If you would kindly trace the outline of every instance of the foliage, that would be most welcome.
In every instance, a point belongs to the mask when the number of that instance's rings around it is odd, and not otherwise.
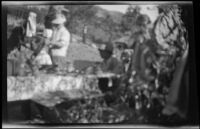
[[[141,15],[140,10],[141,10],[139,6],[135,6],[135,7],[130,5],[127,9],[126,14],[125,12],[125,16],[124,14],[123,17],[121,25],[122,32],[127,31],[129,31],[135,28],[136,24],[136,20],[139,15]]]
[[[66,5],[65,8],[69,9],[69,14],[67,16],[68,21],[67,24],[68,29],[73,33],[75,33],[81,35],[82,35],[82,30],[84,25],[88,25],[92,23],[92,19],[94,18],[96,12],[97,11],[93,9],[93,5]]]
[[[109,35],[109,42],[113,41],[115,39],[120,36],[119,24],[118,24],[115,22],[113,20],[109,14],[104,17],[106,18],[99,18],[97,22],[96,20],[95,26],[100,28],[104,31]]]

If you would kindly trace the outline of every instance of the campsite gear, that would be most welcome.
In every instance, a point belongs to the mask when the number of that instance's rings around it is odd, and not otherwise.
[[[36,35],[36,20],[37,14],[33,12],[30,12],[27,20],[26,33],[26,35],[27,37],[31,37]]]

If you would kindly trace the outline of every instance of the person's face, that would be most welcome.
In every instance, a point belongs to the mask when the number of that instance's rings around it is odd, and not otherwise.
[[[101,57],[105,60],[106,60],[110,58],[112,54],[106,51],[100,50],[99,50]]]
[[[60,24],[52,24],[53,30],[58,29],[63,25]]]
[[[126,64],[130,62],[131,58],[131,54],[125,51],[121,54],[121,60],[124,61],[122,62]]]

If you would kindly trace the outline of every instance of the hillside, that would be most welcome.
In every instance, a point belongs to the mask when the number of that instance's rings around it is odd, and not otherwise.
[[[81,60],[85,60],[89,61],[98,62],[102,60],[99,54],[99,52],[87,44],[85,44],[82,42],[82,38],[80,36],[74,35],[72,37],[72,42],[70,44],[68,51],[68,60],[70,61]],[[90,42],[91,44],[91,41],[87,41]]]
[[[109,11],[102,8],[98,6],[94,5],[91,6],[91,5],[66,5],[64,6],[70,10],[70,13],[67,15],[72,15],[73,20],[69,19],[68,21],[72,20],[70,21],[73,23],[69,24],[68,28],[71,33],[75,33],[77,35],[81,36],[82,31],[84,23],[85,24],[87,24],[88,28],[88,38],[93,38],[95,42],[95,40],[99,40],[108,41],[109,35],[108,33],[107,33],[98,26],[96,26],[94,25],[98,22],[103,25],[107,27],[106,23],[103,22],[98,19],[102,19],[106,18],[107,15],[110,15],[112,21],[118,24],[121,22],[123,14],[119,12],[113,11]],[[12,22],[19,19],[25,18],[28,14],[29,11],[33,11],[37,13],[37,20],[39,24],[43,24],[44,22],[44,18],[46,15],[48,11],[49,7],[49,5],[44,5],[25,6],[21,6],[17,5],[19,6],[8,6],[8,14],[16,18],[15,20],[11,20]],[[86,23],[85,20],[88,20]],[[90,10],[90,6],[92,7]],[[95,13],[93,16],[93,12]],[[86,7],[88,6],[89,9]]]
[[[99,17],[105,18],[107,15],[110,15],[113,21],[119,24],[121,22],[123,14],[121,12],[113,11],[109,11],[102,8],[98,6],[97,6],[92,7],[96,10],[97,10],[96,16]]]
[[[87,67],[92,65],[96,62],[101,62],[102,60],[102,58],[101,58],[99,53],[98,50],[96,50],[90,46],[82,43],[82,42],[73,42],[69,45],[67,59],[69,62],[73,62],[75,68],[79,70],[81,70],[87,68]]]

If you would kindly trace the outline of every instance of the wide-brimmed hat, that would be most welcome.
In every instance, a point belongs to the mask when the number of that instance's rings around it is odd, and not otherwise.
[[[62,5],[53,5],[55,6],[50,6],[49,10],[49,14],[50,12],[53,13],[69,13],[69,10],[67,9]]]
[[[55,18],[56,19],[52,20],[52,24],[62,24],[66,22],[66,19],[64,15],[62,14],[57,14],[56,13]]]

